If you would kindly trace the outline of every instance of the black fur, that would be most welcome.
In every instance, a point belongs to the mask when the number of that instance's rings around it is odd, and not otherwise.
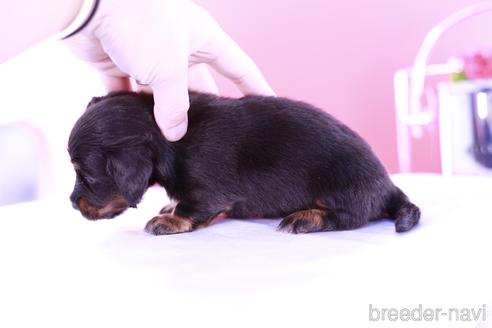
[[[76,123],[70,136],[68,148],[72,161],[79,166],[77,182],[71,198],[74,203],[83,198],[96,208],[101,208],[117,195],[122,195],[130,206],[136,206],[147,188],[156,183],[163,186],[171,198],[178,202],[174,214],[191,219],[195,228],[221,213],[234,218],[267,217],[284,217],[303,210],[322,209],[324,224],[315,231],[351,229],[359,227],[372,220],[388,217],[394,218],[397,232],[407,231],[417,224],[421,213],[390,180],[384,168],[365,141],[354,132],[328,114],[307,104],[282,98],[250,96],[239,99],[222,98],[206,94],[190,93],[189,128],[185,137],[177,142],[168,142],[162,135],[153,117],[153,99],[151,95],[131,93],[114,93],[91,101],[86,112]],[[109,213],[100,217],[111,217],[116,213]]]

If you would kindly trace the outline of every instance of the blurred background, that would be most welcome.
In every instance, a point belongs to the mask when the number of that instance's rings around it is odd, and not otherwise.
[[[332,114],[361,134],[368,142],[391,173],[399,172],[393,77],[397,70],[411,66],[420,45],[427,32],[438,22],[455,11],[479,1],[467,0],[435,0],[431,1],[381,0],[366,1],[348,0],[285,0],[281,1],[247,0],[196,0],[195,2],[207,8],[222,26],[254,59],[278,95],[312,103]],[[61,43],[49,41],[39,45],[8,62],[0,65],[0,205],[49,196],[68,197],[75,180],[66,150],[66,144],[71,127],[92,97],[103,94],[104,90],[96,72],[72,56]],[[464,22],[447,32],[434,47],[430,63],[446,62],[451,57],[491,48],[492,14],[484,14]],[[412,172],[441,172],[437,119],[424,129],[423,134],[415,144],[416,148]],[[224,95],[239,96],[237,90],[228,82],[217,75],[220,90]],[[430,83],[436,83],[449,78],[445,76]]]

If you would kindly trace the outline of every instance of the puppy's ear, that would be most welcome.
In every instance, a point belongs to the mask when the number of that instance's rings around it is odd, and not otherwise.
[[[121,150],[108,156],[107,169],[108,173],[112,176],[120,192],[127,201],[131,207],[136,207],[148,187],[150,177],[152,173],[153,167],[151,160],[147,156],[143,156],[136,149],[128,148],[123,151]]]

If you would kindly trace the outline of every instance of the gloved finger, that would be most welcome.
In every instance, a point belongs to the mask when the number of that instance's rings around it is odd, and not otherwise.
[[[233,40],[223,31],[222,36],[216,39],[210,46],[209,51],[218,55],[209,63],[213,68],[236,84],[240,91],[245,94],[276,95],[271,87],[266,81],[260,70],[249,56],[241,49],[237,43]]]
[[[106,89],[108,92],[115,91],[132,91],[132,86],[129,77],[123,77],[108,75],[103,72],[102,71],[100,75]]]
[[[219,25],[211,15],[206,10],[199,6],[192,4],[187,9],[193,19],[189,19],[188,25],[189,35],[192,36],[190,45],[190,63],[207,63],[224,76],[234,82],[243,94],[276,95],[267,82],[254,62],[224,30]]]
[[[218,88],[213,77],[212,76],[206,64],[196,64],[189,67],[188,72],[188,86],[189,90],[207,93],[214,94],[218,95]]]
[[[182,138],[186,134],[188,124],[187,113],[189,106],[189,101],[188,88],[186,74],[183,74],[175,79],[171,80],[162,81],[158,83],[151,84],[153,92],[155,104],[154,107],[154,115],[157,123],[166,139],[170,141],[176,141]]]
[[[86,62],[99,71],[101,77],[107,91],[129,91],[132,89],[129,76],[121,71],[114,63],[104,50],[100,42],[97,38],[88,36],[83,34],[78,34],[63,41],[69,50],[74,53],[77,57]]]
[[[137,83],[136,86],[137,84],[137,92],[141,92],[151,94],[153,93],[152,88],[148,85],[141,85]]]

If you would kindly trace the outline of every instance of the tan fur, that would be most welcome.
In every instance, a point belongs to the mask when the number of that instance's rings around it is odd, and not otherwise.
[[[296,212],[289,215],[283,220],[279,229],[280,230],[289,233],[303,233],[319,231],[327,230],[327,225],[326,218],[329,210],[323,209],[310,209]]]
[[[192,219],[178,216],[173,214],[162,214],[155,217],[148,222],[145,228],[146,231],[155,235],[174,234],[180,233],[187,232],[194,230],[193,223]]]
[[[107,204],[100,208],[90,204],[88,200],[84,198],[79,198],[77,201],[77,205],[83,215],[87,218],[91,220],[97,220],[105,216],[110,215],[114,213],[120,212],[128,208],[128,204],[125,198],[121,195],[115,195]]]

